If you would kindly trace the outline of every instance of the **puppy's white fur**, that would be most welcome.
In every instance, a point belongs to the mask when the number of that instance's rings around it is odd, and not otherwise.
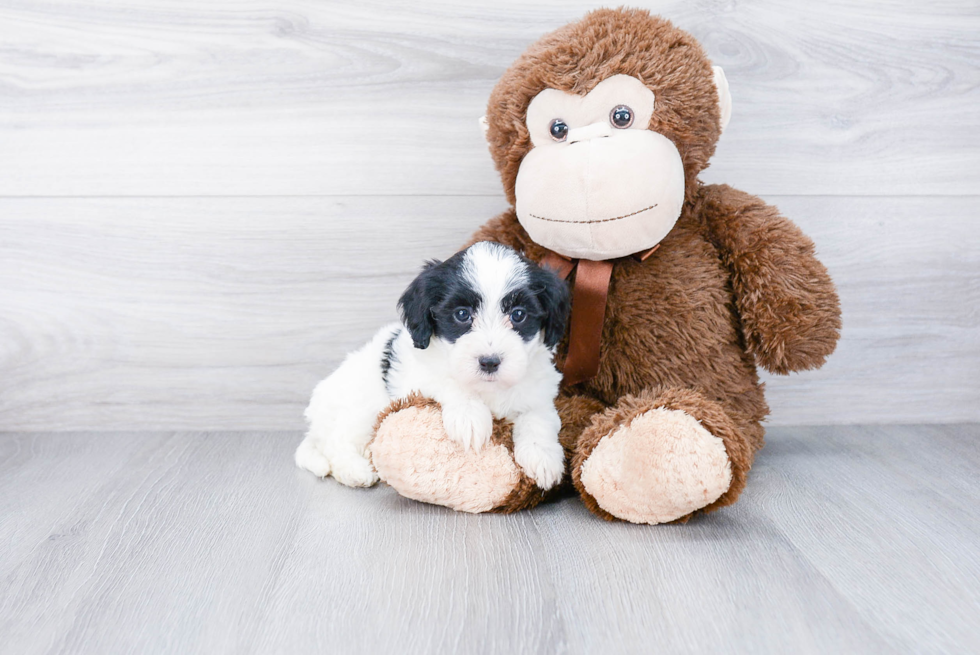
[[[514,461],[544,490],[560,482],[564,469],[564,454],[558,440],[560,420],[554,404],[562,376],[553,365],[553,349],[545,346],[543,331],[524,341],[500,307],[504,296],[527,282],[526,264],[511,250],[496,244],[479,243],[466,250],[459,273],[481,298],[480,308],[473,315],[471,329],[451,343],[436,334],[425,349],[415,347],[409,329],[397,322],[381,329],[368,344],[350,354],[333,374],[317,385],[305,413],[310,429],[294,455],[297,465],[321,477],[330,475],[347,486],[369,486],[379,480],[366,452],[377,416],[391,401],[416,391],[441,403],[446,434],[462,448],[483,448],[491,438],[493,416],[514,422]],[[500,367],[491,375],[480,369],[479,358],[491,354],[499,355]],[[381,362],[390,361],[386,383]]]

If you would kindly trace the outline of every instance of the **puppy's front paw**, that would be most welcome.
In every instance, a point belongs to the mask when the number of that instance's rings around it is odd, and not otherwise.
[[[514,455],[516,463],[522,468],[527,475],[533,479],[539,488],[546,491],[558,484],[562,478],[565,469],[564,460],[564,452],[557,440],[535,442],[537,441],[515,443]]]
[[[469,403],[447,405],[443,408],[442,417],[445,430],[450,439],[457,443],[464,449],[472,448],[477,451],[482,448],[489,442],[493,429],[493,418],[489,409],[482,403],[474,401]]]
[[[378,475],[368,459],[355,454],[341,454],[331,458],[331,473],[338,482],[351,487],[369,487],[375,484],[379,479]]]

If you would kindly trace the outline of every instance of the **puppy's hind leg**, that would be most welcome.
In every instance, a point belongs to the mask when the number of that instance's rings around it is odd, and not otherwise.
[[[330,463],[326,456],[318,449],[314,437],[308,433],[295,452],[294,460],[297,466],[310,472],[319,477],[323,478],[329,475],[331,471]]]
[[[317,385],[305,413],[309,426],[307,434],[295,453],[296,465],[321,477],[331,475],[339,482],[348,486],[370,486],[377,482],[378,476],[368,458],[366,451],[377,415],[390,402],[381,375],[380,364],[385,345],[392,332],[391,328],[385,328],[377,334],[371,342],[348,356],[335,372]]]
[[[330,474],[339,482],[347,486],[358,487],[373,486],[379,479],[366,451],[372,435],[374,423],[378,414],[384,407],[386,403],[369,403],[364,397],[356,400],[346,397],[346,410],[336,412],[337,419],[326,438],[319,441],[319,451],[330,466]]]

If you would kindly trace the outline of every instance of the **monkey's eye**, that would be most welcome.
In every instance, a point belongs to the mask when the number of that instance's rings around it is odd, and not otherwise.
[[[522,308],[514,308],[510,315],[511,322],[516,325],[522,323],[526,318],[526,311]]]
[[[625,105],[617,105],[610,113],[610,122],[616,127],[620,129],[626,129],[632,125],[634,116],[632,109]]]
[[[568,125],[561,119],[554,119],[551,123],[549,128],[551,136],[555,141],[561,142],[566,140],[569,129]]]
[[[461,323],[465,323],[470,321],[471,317],[470,311],[465,308],[458,308],[454,311],[453,315],[456,321]]]

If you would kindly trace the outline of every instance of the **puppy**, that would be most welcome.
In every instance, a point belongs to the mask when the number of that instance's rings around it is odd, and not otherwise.
[[[569,293],[564,281],[505,246],[482,241],[442,262],[428,262],[398,301],[403,323],[386,326],[365,346],[349,355],[335,372],[317,385],[305,414],[310,429],[294,455],[297,465],[321,477],[330,475],[347,486],[370,486],[379,479],[365,452],[378,414],[393,400],[417,391],[441,404],[446,434],[462,448],[479,449],[489,442],[495,417],[513,421],[514,460],[544,490],[558,484],[564,471],[564,454],[558,440],[560,421],[554,402],[562,377],[553,364],[554,349],[564,332],[570,306]]]

